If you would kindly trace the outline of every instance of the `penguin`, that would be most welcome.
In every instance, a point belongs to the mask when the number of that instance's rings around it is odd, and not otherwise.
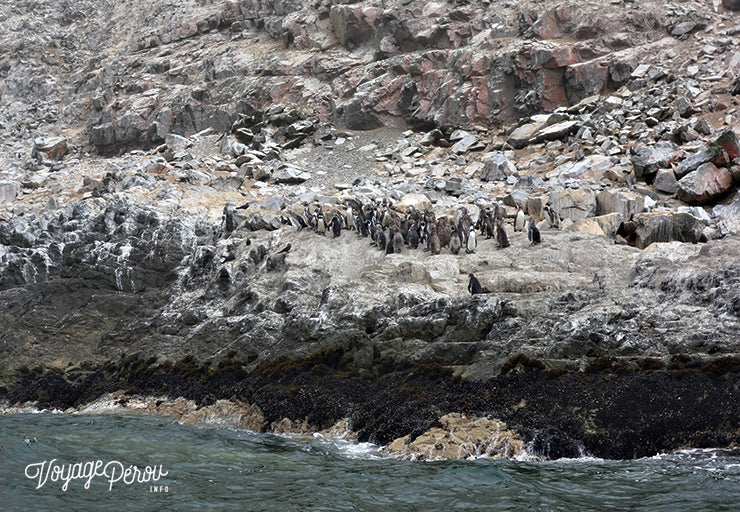
[[[353,210],[351,206],[348,206],[345,215],[346,229],[355,229],[356,227],[354,215]]]
[[[448,247],[451,241],[452,233],[451,225],[446,222],[444,222],[438,230],[438,234],[440,241],[441,247]]]
[[[432,228],[429,237],[429,249],[432,254],[436,255],[440,254],[441,249],[441,245],[440,241],[436,228]]]
[[[342,223],[339,218],[339,216],[334,216],[331,221],[330,224],[331,229],[334,237],[335,238],[340,236]]]
[[[524,227],[526,220],[525,215],[522,209],[517,204],[518,208],[514,223],[514,232],[522,231]]]
[[[385,249],[385,251],[386,255],[395,253],[394,252],[394,247],[393,238],[391,235],[390,238],[387,242]]]
[[[528,238],[531,243],[531,245],[535,245],[541,243],[541,237],[540,232],[536,225],[533,217],[530,217],[528,224]]]
[[[499,219],[503,221],[503,215],[502,210],[498,203],[494,201],[493,205],[494,207],[493,218],[494,224],[498,223]]]
[[[549,222],[550,227],[552,228],[561,229],[561,222],[560,218],[552,208],[549,202],[544,206],[543,210]]]
[[[471,272],[469,275],[468,291],[472,294],[470,295],[481,294],[485,292],[479,281]]]
[[[497,239],[499,249],[506,248],[510,246],[507,235],[505,229],[503,219],[500,219],[496,226],[496,241]]]
[[[377,246],[380,250],[387,250],[387,242],[385,234],[383,230],[380,226],[377,226],[375,230],[375,234],[374,236],[375,242]]]
[[[483,212],[481,212],[480,223],[481,221],[481,232],[486,235],[486,238],[489,239],[495,236],[496,231],[494,226],[498,219],[494,213],[493,217],[490,212],[490,209],[487,209]]]
[[[462,245],[459,237],[456,232],[453,232],[453,236],[451,238],[449,246],[450,250],[451,253],[457,255],[461,249]]]
[[[466,253],[471,254],[469,253],[474,253],[477,247],[477,239],[476,234],[472,225],[471,225],[468,233],[466,245]]]
[[[277,252],[277,254],[285,253],[289,252],[291,248],[291,244],[289,242],[284,248]]]
[[[413,249],[417,249],[419,244],[419,232],[415,223],[410,226],[408,231],[407,238],[408,246]]]
[[[314,215],[310,212],[309,204],[305,204],[304,210],[303,219],[307,227],[314,228],[315,228],[315,219]]]
[[[426,222],[422,220],[419,231],[420,235],[420,242],[423,246],[425,251],[429,251],[429,230],[427,229]]]
[[[394,253],[401,253],[403,244],[404,244],[402,236],[398,230],[394,230],[394,233],[392,239]]]
[[[466,208],[461,208],[457,227],[458,231],[458,235],[462,244],[467,246],[467,239],[470,227],[472,226],[472,221],[468,213]]]
[[[319,212],[316,217],[316,220],[315,229],[318,234],[325,235],[326,229],[326,225],[325,220],[323,215],[319,210]]]

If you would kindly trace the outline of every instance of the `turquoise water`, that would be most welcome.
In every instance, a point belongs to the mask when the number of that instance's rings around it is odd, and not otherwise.
[[[451,510],[516,511],[740,511],[740,457],[737,452],[709,451],[685,452],[632,461],[607,461],[587,459],[537,462],[456,461],[435,462],[410,462],[380,458],[375,447],[330,441],[320,437],[302,439],[217,428],[204,428],[180,425],[168,418],[116,415],[67,415],[42,413],[0,416],[0,510],[7,511],[230,511],[447,511]],[[78,463],[77,469],[93,468],[88,489],[83,478],[70,480],[66,491],[62,489],[71,465]],[[156,481],[125,483],[121,470],[136,465],[142,475],[160,478]],[[94,462],[101,461],[97,474],[94,469]]]

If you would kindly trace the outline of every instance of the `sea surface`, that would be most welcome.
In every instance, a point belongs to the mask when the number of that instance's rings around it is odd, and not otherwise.
[[[720,450],[696,450],[626,461],[610,461],[588,458],[540,462],[526,461],[402,461],[381,457],[376,446],[329,440],[319,436],[301,438],[220,428],[180,425],[171,418],[120,414],[82,415],[39,413],[0,416],[0,510],[5,511],[327,511],[662,511],[740,511],[740,453]]]

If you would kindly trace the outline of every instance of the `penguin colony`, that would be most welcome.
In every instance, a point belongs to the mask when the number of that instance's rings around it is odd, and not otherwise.
[[[476,252],[479,236],[496,240],[498,249],[508,248],[510,244],[505,225],[502,208],[495,202],[488,206],[481,207],[478,218],[475,223],[465,207],[459,208],[455,219],[444,216],[437,217],[432,211],[421,212],[412,206],[403,215],[395,211],[389,201],[363,203],[358,198],[345,199],[344,208],[335,207],[325,212],[321,204],[311,207],[306,203],[302,214],[294,213],[281,215],[282,224],[291,225],[299,230],[310,229],[322,235],[340,236],[342,230],[355,230],[358,236],[369,238],[372,246],[388,254],[401,253],[405,248],[414,249],[422,248],[435,256],[445,249],[456,256],[463,250],[469,254]],[[519,207],[514,222],[514,231],[527,231],[530,244],[535,245],[541,243],[541,236],[533,217],[526,219],[523,210]],[[544,207],[545,217],[553,227],[560,227],[560,220],[549,204]]]

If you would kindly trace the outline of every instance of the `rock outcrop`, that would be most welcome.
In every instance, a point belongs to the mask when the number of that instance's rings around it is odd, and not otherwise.
[[[582,449],[606,457],[641,456],[676,447],[738,442],[736,429],[740,307],[737,106],[733,91],[737,27],[731,14],[693,2],[628,4],[591,3],[383,2],[150,2],[145,10],[133,1],[28,2],[0,7],[6,29],[0,41],[0,267],[0,401],[75,408],[114,391],[188,398],[175,413],[203,420],[243,417],[231,426],[292,431],[329,428],[344,417],[360,439],[386,444],[407,435],[403,449],[427,457],[520,454],[523,441],[543,457],[578,456]],[[707,388],[728,399],[691,419]],[[493,447],[479,429],[501,432],[507,442]],[[654,392],[663,400],[636,404],[633,398]]]

